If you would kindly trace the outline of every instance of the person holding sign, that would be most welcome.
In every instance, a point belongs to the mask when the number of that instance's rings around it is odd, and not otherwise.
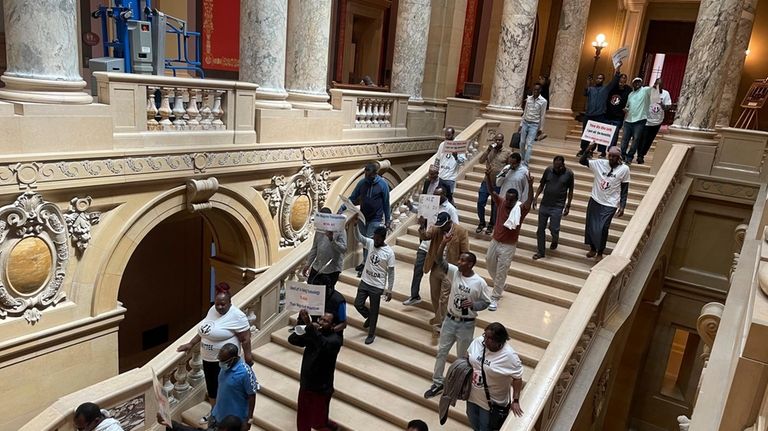
[[[435,166],[437,166],[439,170],[439,178],[449,185],[452,194],[455,190],[455,185],[458,174],[459,167],[466,162],[466,152],[459,153],[455,152],[451,153],[444,152],[444,147],[448,141],[454,141],[455,132],[454,128],[449,127],[445,129],[445,140],[439,145],[435,159]]]
[[[383,294],[387,303],[391,300],[395,274],[395,254],[393,249],[385,243],[387,229],[381,225],[373,233],[373,239],[362,236],[359,227],[355,231],[357,239],[368,252],[355,300],[355,308],[365,320],[363,327],[368,329],[368,334],[364,344],[374,343],[381,298]],[[370,301],[370,308],[365,306],[366,300]],[[352,223],[356,222],[357,215],[352,217]]]
[[[625,115],[625,108],[627,103],[627,99],[631,89],[627,82],[627,75],[622,73],[617,84],[610,91],[606,110],[605,119],[606,123],[615,127],[615,131],[612,138],[610,146],[617,146],[619,131],[623,123]],[[607,146],[598,144],[598,148],[601,158],[606,158]]]
[[[638,155],[637,164],[644,164],[644,158],[651,146],[657,134],[660,129],[665,116],[665,112],[671,108],[672,102],[669,92],[663,88],[662,78],[658,78],[650,90],[647,120],[642,134],[642,138],[638,147]]]
[[[543,130],[548,101],[541,96],[541,90],[542,86],[538,82],[534,84],[531,95],[526,98],[522,120],[520,125],[521,141],[521,147],[524,148],[524,162],[527,167],[533,152],[533,144],[539,132]]]
[[[297,412],[297,431],[304,431],[333,429],[338,426],[329,422],[329,406],[334,390],[334,377],[338,353],[342,345],[341,337],[334,331],[334,315],[326,312],[315,324],[311,320],[306,309],[299,312],[298,321],[300,325],[306,325],[303,334],[293,333],[288,337],[288,342],[293,345],[304,348],[301,367]]]
[[[473,271],[477,259],[475,255],[468,251],[461,252],[456,265],[448,263],[443,256],[447,255],[446,248],[453,239],[452,232],[443,235],[435,254],[436,256],[433,272],[438,270],[444,274],[448,285],[447,312],[442,320],[435,365],[432,379],[434,384],[424,393],[424,398],[431,398],[443,391],[445,362],[451,347],[456,344],[456,357],[463,357],[466,353],[467,349],[473,338],[475,323],[479,311],[486,309],[490,302],[489,289],[484,279]]]
[[[605,74],[598,74],[594,82],[591,75],[589,75],[584,93],[587,99],[587,103],[586,110],[583,121],[583,128],[586,128],[587,122],[591,120],[601,122],[604,120],[609,93],[612,88],[619,80],[622,63],[618,61],[613,78],[608,85],[604,85]],[[581,148],[577,155],[578,158],[583,154],[590,142],[582,139],[581,144]]]
[[[633,79],[632,84],[633,91],[629,93],[627,104],[625,109],[626,115],[623,126],[623,134],[621,146],[621,155],[627,165],[631,164],[635,153],[638,149],[647,120],[650,101],[650,87],[643,87],[643,79],[638,77]],[[633,144],[629,147],[630,138]]]
[[[608,236],[611,222],[614,215],[622,218],[627,199],[630,177],[630,170],[628,166],[622,163],[619,148],[611,147],[608,153],[608,160],[590,160],[589,156],[596,146],[593,142],[581,157],[579,163],[590,168],[594,175],[594,181],[586,215],[585,236],[585,243],[591,247],[586,256],[591,259],[596,256],[598,261],[602,259]]]
[[[439,187],[443,187],[446,192],[446,196],[449,201],[453,204],[453,194],[451,190],[451,185],[445,181],[439,178],[439,168],[434,164],[429,167],[428,175],[423,184],[421,194],[433,195],[435,190]]]

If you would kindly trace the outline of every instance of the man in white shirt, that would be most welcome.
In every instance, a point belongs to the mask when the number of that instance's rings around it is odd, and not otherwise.
[[[459,167],[466,162],[466,153],[445,153],[444,150],[445,141],[454,141],[455,131],[452,127],[445,128],[445,140],[439,145],[435,159],[435,166],[437,166],[439,170],[439,178],[450,186],[451,193],[455,192],[455,185],[458,174]]]
[[[446,274],[446,278],[450,284],[450,291],[447,304],[447,311],[441,326],[438,348],[433,376],[433,384],[424,394],[425,398],[431,398],[443,391],[445,362],[451,348],[455,343],[457,347],[457,357],[464,356],[473,337],[475,321],[479,311],[486,309],[490,302],[489,289],[485,280],[474,272],[473,268],[476,263],[476,256],[470,252],[463,252],[459,257],[457,265],[449,264],[443,256],[446,246],[451,239],[451,234],[445,234],[437,251],[435,265]]]
[[[518,195],[521,199],[525,199],[528,195],[528,180],[529,172],[528,167],[521,163],[522,159],[521,154],[514,152],[508,157],[507,164],[497,175],[496,180],[496,186],[499,187],[498,195],[504,197],[509,189],[514,189],[518,191]],[[487,233],[492,234],[492,231]]]
[[[490,404],[505,406],[511,403],[511,412],[516,416],[524,415],[519,400],[522,388],[523,367],[519,356],[508,342],[509,336],[505,327],[500,322],[493,322],[486,327],[483,335],[474,339],[467,351],[467,357],[473,369],[470,393],[467,403],[467,414],[470,424],[474,430],[480,430],[487,429],[490,417]],[[510,385],[512,389],[512,398],[510,403]]]
[[[357,310],[365,320],[363,327],[368,329],[368,335],[364,344],[374,343],[381,298],[383,293],[386,303],[391,300],[395,274],[395,252],[385,242],[387,231],[386,227],[380,226],[373,232],[373,238],[364,237],[359,229],[355,229],[356,238],[368,252],[354,304]],[[370,301],[370,308],[365,306],[366,300]],[[351,222],[356,223],[356,214]]]
[[[648,110],[647,119],[638,149],[638,153],[637,164],[644,164],[644,157],[649,150],[664,120],[665,112],[671,108],[672,102],[669,92],[663,88],[662,78],[658,78],[650,90],[650,98]]]
[[[621,162],[621,152],[616,146],[609,148],[608,159],[589,160],[589,156],[596,147],[596,143],[592,142],[588,148],[581,157],[579,163],[590,168],[594,175],[594,181],[586,215],[585,238],[585,243],[591,247],[586,256],[590,258],[596,257],[597,261],[602,259],[608,236],[611,222],[613,217],[622,217],[625,209],[629,186],[630,176],[630,168]]]
[[[520,128],[520,136],[521,148],[524,148],[524,162],[527,167],[532,155],[533,145],[539,131],[543,130],[548,101],[541,95],[541,84],[537,83],[533,87],[532,94],[527,96]]]

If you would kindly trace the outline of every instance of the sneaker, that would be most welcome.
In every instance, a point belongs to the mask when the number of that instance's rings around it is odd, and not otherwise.
[[[558,246],[558,243],[554,242],[550,244],[550,249],[552,250],[556,250]]]
[[[363,271],[364,267],[364,266],[363,262],[355,267],[355,271],[359,272]]]
[[[368,345],[373,343],[375,339],[375,335],[369,335],[365,340],[365,344]]]
[[[203,424],[207,424],[209,420],[210,412],[209,414],[204,416],[199,419],[198,423],[202,425]]]
[[[584,150],[581,150],[577,152],[576,157],[580,157],[584,154]]]
[[[640,157],[637,160],[637,164],[644,164],[644,158]]]
[[[403,305],[408,306],[413,306],[418,304],[422,302],[421,298],[417,296],[418,297],[411,297],[404,301],[403,304]]]
[[[477,233],[481,233],[486,226],[486,224],[482,222],[478,224],[478,226],[475,231]]]
[[[363,328],[369,328],[370,324],[370,322],[368,318],[366,318],[363,324]]]
[[[488,308],[489,311],[496,311],[498,307],[498,303],[496,300],[492,300]]]
[[[488,235],[492,235],[493,233],[493,226],[488,226],[485,232],[487,236]]]
[[[442,392],[443,392],[444,386],[441,384],[432,384],[430,388],[424,393],[424,398],[428,399],[436,396]]]

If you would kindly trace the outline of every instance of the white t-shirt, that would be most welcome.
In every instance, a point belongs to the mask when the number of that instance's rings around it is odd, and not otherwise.
[[[495,404],[504,405],[510,403],[510,390],[513,379],[522,379],[523,373],[523,368],[521,360],[508,342],[496,353],[486,349],[484,370],[491,399]],[[468,401],[474,403],[485,410],[489,410],[488,402],[485,393],[480,365],[484,349],[482,336],[474,339],[467,350],[469,361],[473,368],[472,385]]]
[[[602,159],[597,160],[589,160],[589,166],[594,175],[594,181],[592,189],[591,196],[595,201],[602,205],[610,207],[618,207],[620,203],[621,191],[621,184],[630,182],[630,170],[628,166],[623,163],[615,168],[611,168],[608,160]]]
[[[459,165],[463,164],[466,160],[466,156],[464,153],[460,153],[455,157],[449,153],[443,153],[444,140],[439,146],[436,156],[436,164],[439,169],[439,178],[448,181],[455,181],[458,175]]]
[[[663,89],[659,92],[655,88],[651,88],[650,93],[650,100],[647,121],[646,125],[651,126],[661,125],[665,116],[665,112],[662,106],[670,106],[672,103],[671,97],[668,91]]]
[[[454,205],[453,205],[447,200],[441,204],[440,204],[439,208],[439,212],[447,212],[450,216],[451,221],[455,224],[459,224],[459,219],[457,211]]]
[[[364,237],[365,241],[363,245],[368,251],[368,256],[364,268],[361,280],[370,286],[385,289],[387,285],[388,268],[395,267],[395,254],[392,248],[387,245],[380,247],[374,247],[374,243],[373,239]]]
[[[491,301],[489,289],[485,280],[476,273],[469,277],[463,276],[456,265],[448,264],[447,278],[451,283],[451,287],[447,309],[450,314],[457,317],[472,318],[477,318],[478,312],[472,309],[467,309],[466,314],[462,314],[461,304],[465,299],[469,299],[474,302],[481,301],[488,303]]]
[[[198,333],[201,338],[201,356],[204,361],[213,362],[217,362],[219,350],[227,343],[231,343],[237,345],[240,349],[240,344],[236,334],[250,329],[250,325],[244,313],[235,306],[231,306],[228,312],[221,316],[216,310],[214,305],[212,306],[198,328]]]

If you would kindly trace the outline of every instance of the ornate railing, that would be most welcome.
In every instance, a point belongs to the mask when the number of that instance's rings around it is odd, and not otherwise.
[[[659,221],[670,197],[683,176],[689,147],[684,145],[674,145],[624,231],[613,252],[594,267],[533,373],[527,380],[521,396],[521,405],[526,413],[521,417],[510,416],[502,430],[507,431],[534,430],[545,431],[549,430],[588,352],[597,331],[611,316],[616,309],[636,266],[638,259]]]
[[[154,133],[180,132],[184,133],[199,132],[210,134],[217,132],[222,136],[221,141],[231,143],[250,143],[255,141],[254,123],[255,115],[255,92],[258,86],[248,82],[168,77],[104,72],[95,72],[98,88],[98,102],[112,106],[113,128],[115,134],[131,134]]]
[[[124,405],[141,405],[143,426],[137,425],[134,430],[150,429],[155,423],[157,405],[154,401],[152,374],[154,370],[172,404],[172,414],[176,418],[182,411],[203,400],[204,381],[201,368],[202,364],[197,346],[186,353],[176,352],[177,348],[196,335],[196,328],[192,328],[143,367],[124,373],[61,398],[22,427],[20,431],[73,431],[72,414],[78,404],[88,401],[95,402],[117,414],[119,418]],[[283,309],[283,294],[286,281],[299,279],[313,241],[304,241],[291,252],[270,267],[261,276],[232,297],[232,302],[245,312],[251,322],[252,344],[255,348],[261,344],[269,342],[269,335],[275,330],[288,323],[289,313]],[[391,235],[398,235],[409,216],[410,199],[417,194],[434,159],[430,158],[407,178],[392,190],[390,195],[395,229]],[[462,132],[456,139],[484,142],[488,140],[498,122],[478,120]],[[471,156],[477,153],[476,145],[472,145]],[[137,408],[131,408],[132,415],[137,416]],[[329,197],[330,204],[339,198]]]
[[[408,94],[388,93],[341,89],[330,89],[332,108],[342,110],[344,137],[373,136],[382,137],[393,136],[405,136],[408,99]]]

